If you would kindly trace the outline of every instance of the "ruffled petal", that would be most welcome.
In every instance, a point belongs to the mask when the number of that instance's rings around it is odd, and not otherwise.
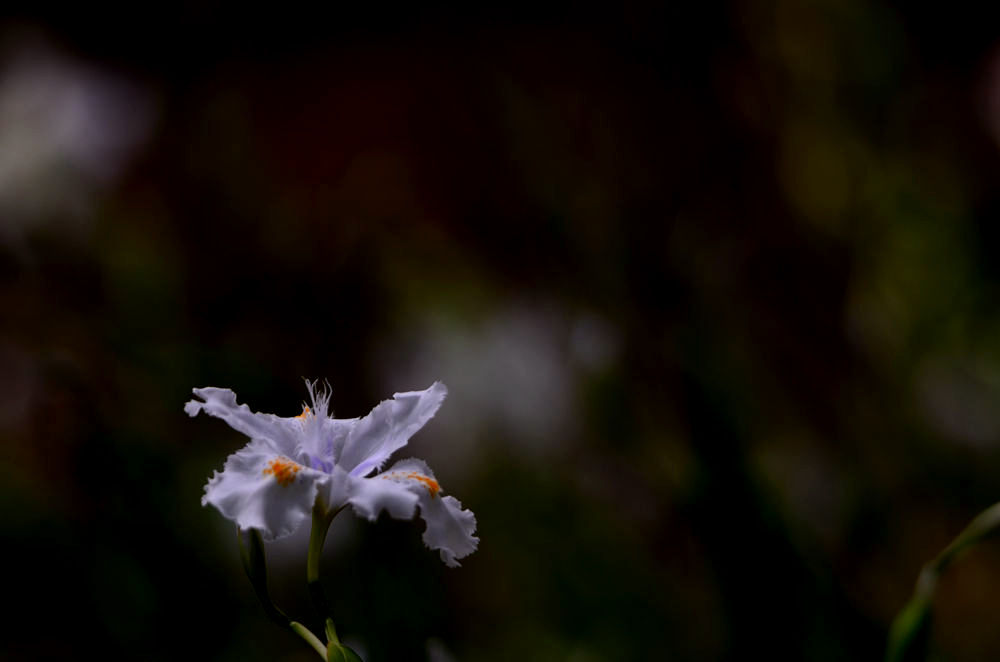
[[[222,472],[216,472],[206,485],[202,505],[212,504],[226,517],[244,528],[258,529],[266,541],[292,534],[305,519],[310,518],[318,489],[330,480],[329,476],[293,461],[287,457],[276,454],[270,444],[260,439],[254,439],[244,448],[229,456]]]
[[[441,382],[436,382],[426,390],[394,394],[393,399],[384,401],[378,405],[366,416],[356,421],[345,441],[343,450],[337,463],[354,476],[364,476],[380,468],[393,452],[406,445],[407,441],[436,413],[447,393],[446,387]]]
[[[452,496],[440,495],[441,488],[426,463],[417,459],[407,459],[396,463],[388,471],[368,479],[359,479],[365,483],[387,483],[406,490],[416,496],[420,509],[420,513],[426,524],[423,540],[428,547],[439,551],[442,561],[450,567],[459,567],[458,559],[465,557],[477,549],[479,539],[474,535],[477,525],[475,515],[469,510],[463,509],[461,502]]]
[[[450,567],[460,567],[459,559],[469,555],[477,549],[479,538],[474,535],[477,524],[475,516],[470,510],[464,509],[461,502],[452,496],[445,496],[438,498],[422,499],[420,503],[422,517],[427,525],[422,539],[429,548],[438,550],[442,561]]]
[[[382,510],[386,510],[394,519],[413,519],[418,501],[418,496],[406,486],[395,482],[353,477],[348,476],[348,495],[346,500],[352,505],[355,513],[371,521],[375,521]]]
[[[194,394],[205,401],[192,400],[186,403],[184,409],[187,414],[193,417],[201,411],[224,420],[234,429],[253,439],[262,439],[270,442],[274,450],[281,454],[292,455],[297,454],[301,435],[301,423],[293,418],[282,418],[271,414],[253,413],[246,404],[238,405],[233,390],[210,387],[193,389]]]

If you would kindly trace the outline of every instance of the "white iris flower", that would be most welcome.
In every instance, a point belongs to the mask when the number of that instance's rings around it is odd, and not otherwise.
[[[221,418],[251,441],[228,458],[221,473],[216,471],[205,487],[202,504],[211,504],[240,527],[258,529],[267,541],[293,533],[318,505],[330,513],[350,504],[358,515],[374,521],[383,509],[397,519],[412,519],[418,506],[426,525],[423,540],[429,548],[439,550],[442,561],[452,567],[477,548],[476,517],[452,496],[445,496],[433,474],[421,459],[404,459],[378,474],[392,453],[401,448],[436,412],[448,391],[439,381],[426,390],[400,393],[376,406],[366,417],[339,420],[328,415],[329,390],[306,381],[313,406],[307,406],[299,416],[287,418],[251,411],[247,405],[239,405],[233,390],[209,387],[192,390],[199,399],[186,402],[185,411],[192,417],[202,412]]]

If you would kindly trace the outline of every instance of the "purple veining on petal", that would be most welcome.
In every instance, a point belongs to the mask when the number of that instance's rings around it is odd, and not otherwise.
[[[328,474],[332,472],[334,466],[332,462],[322,460],[309,454],[310,467],[314,469]]]
[[[368,460],[366,460],[350,471],[350,475],[353,477],[362,477],[369,473],[376,465],[376,463]]]

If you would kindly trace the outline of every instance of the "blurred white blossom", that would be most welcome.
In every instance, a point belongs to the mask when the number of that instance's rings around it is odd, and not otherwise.
[[[97,194],[114,180],[135,150],[148,136],[155,118],[155,101],[148,91],[122,77],[64,55],[35,39],[23,41],[7,50],[5,64],[0,71],[0,238],[16,238],[26,228],[47,222],[86,225]]]
[[[579,436],[581,411],[579,387],[582,378],[606,369],[617,361],[619,352],[619,331],[610,323],[591,313],[576,314],[555,305],[510,305],[480,320],[464,319],[432,310],[407,328],[404,336],[386,339],[381,363],[384,375],[401,376],[407,380],[426,381],[430,375],[439,375],[455,387],[456,411],[442,428],[441,443],[425,451],[436,465],[471,466],[474,454],[485,449],[482,439],[502,435],[527,453],[526,457],[542,458],[549,452],[566,446]]]

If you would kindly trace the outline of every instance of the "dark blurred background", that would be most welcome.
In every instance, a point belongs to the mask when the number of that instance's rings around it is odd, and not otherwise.
[[[360,416],[389,394],[445,381],[451,394],[436,417],[400,455],[426,457],[443,485],[478,515],[481,549],[452,571],[420,543],[421,523],[339,517],[327,544],[323,572],[342,634],[368,661],[647,660],[879,660],[890,620],[908,597],[920,567],[1000,494],[1000,43],[997,20],[965,2],[924,10],[909,3],[782,2],[531,6],[460,10],[339,7],[331,16],[288,3],[263,10],[218,4],[8,9],[0,25],[0,521],[6,604],[0,646],[2,659],[309,660],[313,652],[266,620],[240,568],[233,524],[199,502],[205,480],[246,440],[219,421],[183,415],[192,386],[232,387],[254,410],[294,416],[306,395],[301,377],[329,378],[337,416]],[[939,660],[1000,658],[1000,544],[978,547],[946,576],[935,604],[932,646]],[[312,625],[304,584],[304,536],[269,546],[276,600]]]

